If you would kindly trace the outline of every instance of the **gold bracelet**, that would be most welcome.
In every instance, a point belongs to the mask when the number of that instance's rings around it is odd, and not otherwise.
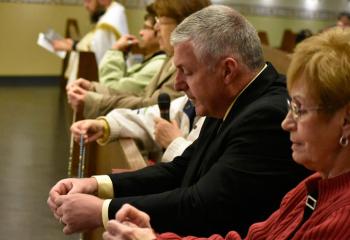
[[[110,129],[107,119],[104,117],[98,117],[97,120],[103,120],[103,133],[102,137],[101,137],[96,141],[100,144],[105,144],[109,138],[110,134]]]

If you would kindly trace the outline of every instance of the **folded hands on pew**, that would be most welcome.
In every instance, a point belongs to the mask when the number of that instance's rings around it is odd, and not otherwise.
[[[103,203],[103,200],[95,196],[97,192],[97,181],[93,178],[86,178],[80,179],[74,178],[70,178],[59,181],[50,191],[47,202],[56,219],[58,219],[64,226],[62,231],[66,234],[70,234],[83,231],[89,229],[98,227],[102,225],[102,220],[101,211]]]
[[[92,90],[93,86],[91,82],[87,80],[80,78],[70,84],[66,87],[67,92],[68,102],[75,111],[82,110],[84,104],[84,100],[86,95],[88,91]]]

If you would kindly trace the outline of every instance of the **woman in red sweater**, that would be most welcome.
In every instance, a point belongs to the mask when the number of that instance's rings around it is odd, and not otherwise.
[[[282,128],[290,133],[290,139],[292,143],[293,159],[307,168],[317,172],[301,183],[284,197],[279,209],[272,214],[266,221],[254,224],[250,228],[245,239],[329,239],[346,240],[350,239],[350,147],[349,143],[350,131],[350,29],[335,28],[305,40],[296,47],[288,72],[288,90],[291,98],[288,100],[289,112],[282,124]],[[129,239],[200,239],[196,237],[181,237],[171,233],[165,233],[158,235],[153,232],[148,215],[129,205],[125,205],[116,215],[116,220],[110,221],[104,236],[104,240]],[[218,235],[211,236],[207,239],[217,240],[221,239],[232,240],[242,239],[236,231],[230,231],[225,238]]]

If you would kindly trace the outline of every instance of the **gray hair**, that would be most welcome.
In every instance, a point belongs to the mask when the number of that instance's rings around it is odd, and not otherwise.
[[[187,41],[191,41],[193,45],[195,54],[197,58],[203,61],[209,58],[212,60],[208,63],[213,67],[221,58],[234,55],[238,61],[247,66],[249,69],[254,70],[263,66],[264,60],[259,37],[256,30],[243,16],[233,9],[226,6],[214,5],[205,8],[189,16],[180,24],[176,27],[171,36],[171,43],[173,46]]]

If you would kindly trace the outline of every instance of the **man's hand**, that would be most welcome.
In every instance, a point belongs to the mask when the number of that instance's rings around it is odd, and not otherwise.
[[[91,195],[85,194],[76,193],[74,194],[70,194],[57,197],[56,204],[58,207],[56,212],[60,219],[60,222],[65,225],[62,231],[66,234],[70,234],[87,230],[93,229],[103,225],[102,220],[102,210],[103,200],[97,197]]]
[[[57,199],[61,196],[69,194],[78,193],[94,194],[97,192],[98,186],[97,182],[95,178],[85,178],[81,179],[73,178],[67,178],[69,179],[64,179],[60,181],[55,185],[51,188],[47,202],[47,203],[53,214],[56,219],[60,219],[60,215],[57,212],[59,206],[57,204]]]
[[[166,120],[161,118],[157,118],[153,121],[155,121],[155,139],[158,144],[164,148],[167,148],[169,145],[175,138],[183,136],[183,135],[176,121],[173,121],[169,122]]]
[[[71,51],[73,47],[74,41],[72,39],[68,38],[64,39],[58,40],[54,40],[51,42],[53,47],[55,51]]]
[[[104,120],[99,120],[87,119],[89,120],[84,120],[73,123],[70,129],[75,141],[78,142],[80,141],[80,135],[83,134],[84,136],[84,142],[87,143],[94,141],[98,139],[103,136],[104,132],[103,133]]]

